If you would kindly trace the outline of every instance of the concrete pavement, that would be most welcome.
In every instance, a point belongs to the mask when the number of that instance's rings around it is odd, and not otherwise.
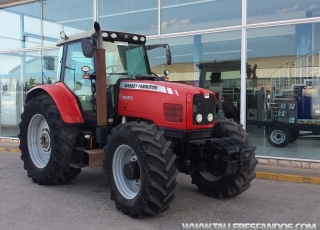
[[[253,180],[250,188],[239,196],[229,199],[217,199],[206,196],[198,191],[197,187],[192,185],[190,176],[179,174],[177,178],[177,188],[175,192],[175,200],[168,210],[156,216],[142,219],[133,219],[116,209],[114,202],[110,200],[110,191],[107,187],[106,180],[102,167],[96,168],[84,168],[77,178],[70,183],[64,185],[50,186],[41,186],[33,183],[23,168],[23,163],[20,159],[19,154],[8,152],[0,152],[0,230],[24,230],[35,229],[50,230],[57,229],[61,230],[68,229],[86,230],[93,229],[130,229],[149,230],[182,229],[182,223],[309,223],[314,223],[320,226],[320,213],[319,194],[320,185],[296,183],[268,180]]]

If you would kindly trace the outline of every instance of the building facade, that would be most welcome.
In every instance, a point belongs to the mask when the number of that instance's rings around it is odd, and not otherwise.
[[[56,80],[59,51],[55,44],[62,30],[67,35],[93,29],[93,22],[97,20],[104,29],[122,31],[147,35],[147,44],[166,43],[170,45],[172,56],[172,65],[166,66],[165,49],[149,50],[149,60],[154,73],[162,75],[165,69],[170,70],[169,80],[191,84],[219,93],[220,100],[217,106],[216,115],[231,118],[242,124],[251,135],[254,143],[257,147],[256,153],[259,157],[320,162],[319,138],[320,126],[320,0],[189,0],[121,0],[117,1],[105,0],[30,0],[20,1],[0,0],[0,18],[2,30],[0,37],[0,137],[17,137],[19,130],[18,126],[26,92],[37,84],[53,84]]]

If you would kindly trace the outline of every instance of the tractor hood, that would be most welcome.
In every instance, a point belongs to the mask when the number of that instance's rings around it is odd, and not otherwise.
[[[181,130],[192,130],[209,129],[213,127],[213,119],[207,119],[208,115],[214,116],[215,112],[215,94],[211,91],[194,86],[178,83],[161,81],[128,79],[123,79],[120,83],[119,90],[118,111],[118,115],[122,116],[139,118],[143,120],[147,120],[151,121],[158,126],[163,128]],[[203,116],[198,122],[196,119],[196,115]]]

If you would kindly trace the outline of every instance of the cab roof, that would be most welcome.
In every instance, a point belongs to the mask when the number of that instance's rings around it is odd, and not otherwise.
[[[117,41],[131,41],[135,43],[145,43],[146,41],[146,36],[142,35],[128,33],[124,32],[110,31],[106,30],[102,30],[102,33],[106,33],[109,35],[106,37],[104,37],[104,40]],[[95,30],[91,30],[89,31],[88,31],[72,35],[71,36],[67,36],[67,39],[58,39],[56,45],[59,46],[64,45],[62,44],[70,43],[76,41],[80,41],[81,39],[94,37],[96,36],[96,32]],[[111,38],[111,34],[113,33],[117,34],[117,37],[113,38]],[[134,40],[133,37],[136,36],[138,37],[138,40]],[[143,41],[139,39],[143,37]]]
[[[85,32],[79,33],[69,36],[67,35],[68,36],[67,39],[58,39],[56,45],[59,46],[64,45],[62,44],[68,43],[79,40],[86,38],[91,38],[92,35],[95,34],[95,30],[92,30],[88,31]]]

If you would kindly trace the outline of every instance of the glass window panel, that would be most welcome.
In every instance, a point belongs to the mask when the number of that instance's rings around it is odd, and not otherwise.
[[[70,0],[66,1],[62,0],[56,0],[54,1],[46,1],[43,5],[43,16],[44,20],[43,25],[44,40],[50,43],[55,41],[60,38],[60,31],[64,31],[67,36],[77,33],[89,30],[93,30],[93,5],[92,0]]]
[[[248,0],[247,7],[247,23],[254,23],[274,21],[293,19],[305,18],[312,17],[319,17],[320,13],[320,0],[294,0],[296,1],[288,0],[271,0],[267,1],[263,0]]]
[[[40,2],[36,2],[17,6],[10,7],[0,10],[0,22],[6,22],[1,24],[2,28],[2,31],[6,31],[0,37],[0,49],[9,49],[26,48],[42,46],[40,40],[41,34],[41,24],[39,19],[40,17]]]
[[[172,63],[169,67],[166,63],[165,49],[161,48],[148,51],[149,60],[152,71],[158,75],[162,76],[165,69],[170,70],[169,80],[188,84],[197,85],[211,90],[218,93],[224,98],[224,102],[221,101],[218,106],[218,113],[227,117],[239,121],[240,107],[240,83],[241,31],[233,31],[231,32],[217,33],[200,35],[161,39],[151,40],[147,40],[147,44],[166,43],[170,45],[172,57]]]
[[[218,104],[217,109],[217,116],[223,116],[234,119],[235,121],[239,122],[240,118],[240,78],[241,74],[240,71],[241,67],[240,63],[241,51],[241,31],[233,31],[229,32],[206,34],[201,36],[202,50],[202,56],[200,59],[200,63],[198,66],[201,81],[199,82],[200,86],[208,89],[219,94],[220,97],[222,98]]]
[[[20,15],[9,12],[2,10],[0,10],[0,21],[3,22],[9,22],[10,20],[10,23],[2,23],[2,30],[7,32],[5,33],[1,33],[0,38],[0,50],[19,48],[22,46],[21,39],[21,32]],[[12,28],[13,27],[16,29],[12,30]]]
[[[21,63],[21,53],[16,55],[0,55],[0,111],[0,136],[13,137],[17,137],[19,132],[18,125],[20,121],[20,114],[22,110],[23,102],[23,76],[20,74],[16,74],[10,73],[14,68]]]
[[[121,13],[125,13],[144,10],[153,10],[157,9],[158,5],[158,0],[120,0],[116,1],[110,0],[98,0],[98,9],[99,15],[107,15]]]
[[[166,49],[162,48],[162,47],[146,51],[148,52],[149,60],[152,71],[158,75],[162,76],[164,70],[168,69],[170,72],[171,80],[182,80],[183,78],[179,79],[183,72],[189,72],[193,78],[194,72],[193,65],[194,57],[194,53],[193,36],[185,36],[187,37],[182,37],[162,39],[147,40],[147,45],[156,44],[169,44],[171,52],[172,58],[172,64],[167,66],[166,59]]]
[[[93,11],[92,4],[93,6],[92,0],[67,0],[69,1],[61,0],[55,0],[53,1],[46,1],[43,6],[44,8],[44,18],[47,20],[55,22],[62,22],[66,21],[73,20],[88,18],[92,18]]]
[[[41,58],[42,72],[41,83],[44,84],[52,84],[56,82],[57,80],[57,75],[59,60],[59,49],[53,49],[51,50],[42,50],[41,53]]]
[[[70,34],[70,35],[86,31],[92,30],[94,29],[93,25],[94,25],[93,19],[91,18],[87,19],[81,19],[74,21],[67,22],[69,21],[67,21],[59,24],[60,26],[59,25],[60,30],[58,35],[58,37],[62,28],[64,31],[67,35]],[[63,24],[63,26],[60,25]]]
[[[320,155],[315,151],[306,152],[302,150],[316,145],[316,140],[311,138],[307,139],[302,136],[296,140],[295,136],[301,131],[307,133],[312,129],[320,131],[320,127],[318,127],[320,116],[320,67],[319,56],[320,22],[294,25],[255,29],[248,30],[247,59],[248,66],[247,71],[247,123],[248,124],[247,130],[254,135],[251,136],[264,138],[263,130],[257,128],[257,124],[261,124],[268,125],[266,129],[266,137],[268,141],[258,147],[260,150],[259,154],[266,156],[286,157],[312,159],[320,159]],[[281,147],[290,144],[295,151],[286,151],[272,146]],[[261,143],[261,139],[257,139],[255,143]],[[307,125],[301,125],[302,122]]]
[[[49,50],[17,53],[7,54],[0,54],[0,104],[1,102],[0,111],[0,117],[1,115],[0,124],[1,125],[0,132],[0,136],[16,137],[18,133],[18,127],[26,93],[30,89],[35,86],[44,83],[54,83],[56,80],[56,74],[58,62],[58,57],[59,49],[54,50]]]
[[[30,17],[28,16],[24,16],[24,32],[30,34],[38,35],[40,38],[41,33],[40,22],[39,18]],[[36,25],[38,26],[35,26]]]
[[[4,8],[5,11],[13,12],[19,14],[21,14],[27,16],[36,18],[40,18],[40,3],[38,2],[34,2],[32,3],[20,4],[20,5]]]
[[[63,30],[66,34],[67,35],[72,35],[78,33],[83,32],[83,30],[74,28],[75,27],[64,26],[51,22],[47,21],[43,21],[43,28],[44,38],[43,45],[46,46],[51,45],[49,46],[56,45],[56,41],[60,38],[60,32],[63,28]],[[92,25],[92,21],[88,19],[86,24],[87,24],[90,22]],[[69,26],[72,23],[68,23]],[[87,27],[89,27],[88,24]],[[92,30],[92,29],[93,28],[89,29]]]
[[[227,26],[240,25],[241,23],[241,0],[204,0],[202,1],[163,1],[161,7],[161,34],[172,33],[194,30],[207,29]]]
[[[239,31],[233,31],[229,32],[208,34],[206,34],[201,36],[201,40],[204,45],[203,46],[203,60],[206,61],[210,61],[214,60],[216,61],[235,60],[239,60],[239,59],[241,55],[241,42],[240,40],[241,36],[241,32]]]
[[[99,0],[98,3],[98,13],[99,21],[103,28],[109,30],[122,31],[142,34],[145,35],[153,35],[158,33],[158,0],[146,1],[129,0],[113,1],[110,0],[106,1]]]

